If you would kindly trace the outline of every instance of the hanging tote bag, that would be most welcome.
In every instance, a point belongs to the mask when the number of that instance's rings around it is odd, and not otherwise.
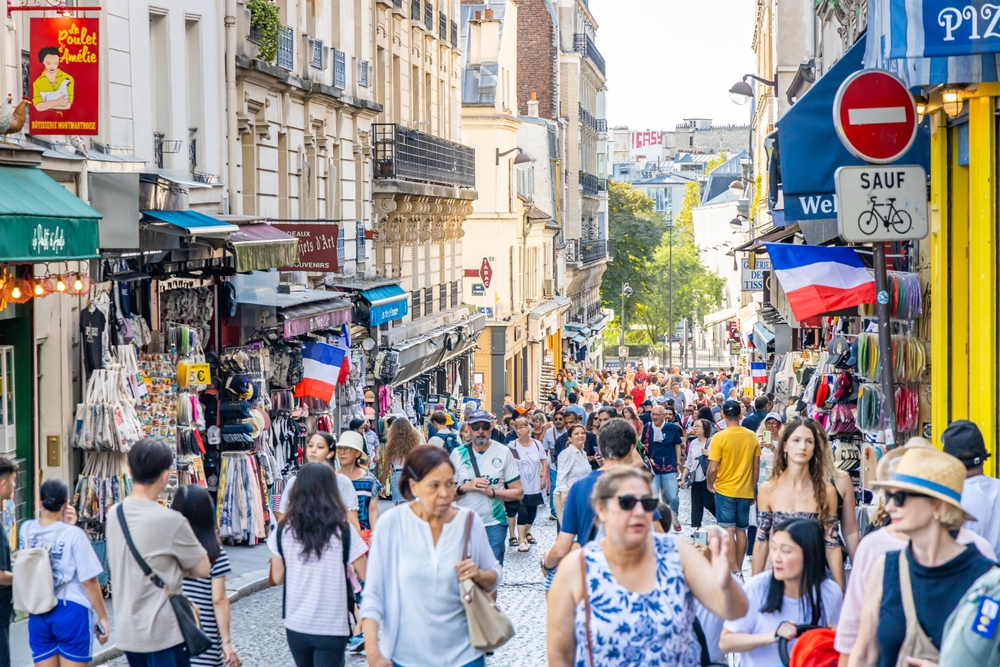
[[[515,632],[511,622],[502,611],[498,609],[492,597],[470,579],[460,581],[460,589],[468,623],[470,640],[473,647],[484,652],[491,652],[503,645],[513,637]],[[473,511],[468,511],[464,534],[462,561],[469,557],[469,545],[471,529],[474,520]]]
[[[167,593],[163,580],[153,572],[148,564],[139,553],[131,537],[125,518],[123,506],[119,503],[117,513],[119,522],[129,550],[147,578],[167,595],[174,612],[187,649],[190,656],[196,656],[210,649],[214,643],[201,629],[199,623],[199,612],[196,606],[183,594],[173,594]]]

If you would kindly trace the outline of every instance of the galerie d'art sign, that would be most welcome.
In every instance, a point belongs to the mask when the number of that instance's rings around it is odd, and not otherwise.
[[[890,0],[891,47],[890,54],[892,58],[915,57],[945,57],[1000,52],[1000,0],[923,0],[919,3],[912,0]]]
[[[96,135],[98,131],[99,89],[99,20],[73,17],[32,18],[30,22],[30,60],[29,75],[31,80],[30,119],[29,133],[43,135]]]

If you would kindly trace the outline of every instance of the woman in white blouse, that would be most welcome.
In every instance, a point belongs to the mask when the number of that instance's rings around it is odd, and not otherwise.
[[[570,487],[574,482],[590,473],[592,469],[584,449],[586,441],[586,431],[584,427],[578,424],[570,428],[568,436],[568,445],[559,455],[557,459],[557,476],[553,500],[558,522],[561,524],[565,499]]]
[[[485,667],[485,655],[470,644],[468,627],[458,582],[469,578],[486,591],[493,591],[501,580],[501,567],[494,556],[481,518],[474,513],[469,537],[468,558],[462,561],[466,520],[469,510],[455,505],[455,472],[447,452],[441,447],[422,444],[410,451],[404,462],[399,488],[410,504],[400,505],[381,516],[372,534],[371,550],[361,612],[368,666],[373,667]]]

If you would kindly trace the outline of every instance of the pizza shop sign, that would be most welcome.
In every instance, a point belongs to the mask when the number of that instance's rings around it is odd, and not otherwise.
[[[919,2],[908,0],[904,2],[892,2],[889,10],[890,22],[888,41],[891,45],[889,58],[915,57],[938,57],[968,55],[1000,52],[1000,2],[981,0],[923,0]]]

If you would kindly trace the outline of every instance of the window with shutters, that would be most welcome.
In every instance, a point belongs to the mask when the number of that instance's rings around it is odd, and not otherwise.
[[[439,285],[439,310],[442,311],[446,310],[448,308],[447,295],[447,290],[448,286],[446,282]]]
[[[421,290],[418,289],[411,292],[411,308],[410,306],[412,320],[420,317],[421,294]]]
[[[424,316],[429,315],[433,313],[434,301],[433,287],[426,287],[424,290],[423,301],[424,299]]]

